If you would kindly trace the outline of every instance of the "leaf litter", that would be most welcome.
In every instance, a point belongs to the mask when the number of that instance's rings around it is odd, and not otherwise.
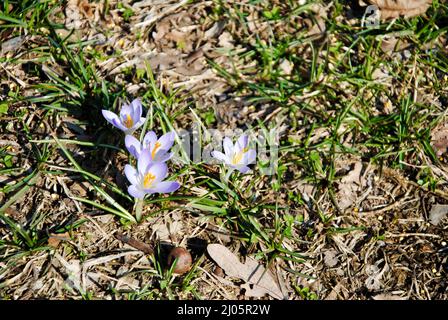
[[[280,288],[271,272],[267,270],[254,259],[247,257],[245,263],[241,263],[239,258],[226,247],[219,244],[209,244],[207,247],[207,251],[210,256],[217,265],[222,268],[227,276],[237,278],[243,280],[245,283],[240,287],[245,289],[245,296],[262,297],[267,294],[277,299],[284,299],[284,296]]]
[[[336,213],[327,189],[313,180],[303,178],[302,173],[287,167],[284,186],[291,194],[272,194],[272,181],[256,181],[256,196],[270,204],[279,199],[290,208],[288,213],[295,218],[290,233],[300,241],[285,240],[285,248],[294,252],[305,252],[314,259],[303,263],[272,261],[274,267],[291,271],[284,277],[287,284],[314,291],[320,298],[355,299],[385,299],[399,297],[414,299],[447,298],[443,278],[447,261],[443,250],[447,236],[443,193],[431,193],[415,182],[421,174],[420,168],[410,169],[404,160],[402,171],[386,167],[369,169],[365,159],[351,158],[336,161],[336,202],[343,211]],[[96,67],[101,77],[120,85],[132,96],[148,90],[146,82],[125,74],[145,67],[145,59],[149,62],[162,89],[166,91],[173,87],[188,91],[199,113],[213,110],[218,128],[232,129],[264,118],[279,121],[273,110],[284,112],[277,103],[253,102],[246,82],[258,83],[261,65],[253,49],[259,39],[267,43],[273,34],[280,39],[288,35],[299,38],[308,32],[313,46],[324,40],[330,48],[338,40],[329,26],[335,12],[334,2],[323,12],[308,10],[283,21],[267,21],[261,14],[263,8],[230,1],[222,3],[225,19],[211,20],[212,2],[200,2],[178,6],[179,1],[134,1],[130,24],[146,23],[137,28],[143,37],[131,31],[115,1],[110,1],[110,16],[102,17],[95,3],[84,1],[69,1],[70,9],[62,8],[66,27],[80,27],[67,39],[76,43],[80,40],[92,41],[91,49],[105,54]],[[93,191],[84,186],[77,174],[69,174],[61,180],[46,175],[19,201],[7,210],[15,220],[25,225],[32,214],[50,212],[41,229],[89,216],[86,222],[73,232],[71,242],[63,238],[55,250],[68,262],[69,270],[80,271],[81,263],[75,252],[85,252],[88,261],[128,247],[111,235],[125,228],[114,219],[103,219],[102,212],[70,199],[71,191],[82,197],[91,197]],[[325,70],[313,86],[300,91],[284,103],[289,106],[295,102],[307,109],[293,112],[286,123],[288,137],[304,142],[310,130],[308,121],[315,127],[308,144],[313,148],[331,138],[331,129],[313,121],[312,110],[333,117],[338,115],[330,107],[335,101],[327,100],[321,87],[332,87],[334,69],[324,61],[334,53],[324,47],[314,52],[309,41],[289,49],[278,63],[279,70],[293,82],[299,73],[308,82],[308,67],[315,57]],[[238,234],[230,233],[223,239],[217,235],[223,221],[193,210],[179,210],[173,217],[171,208],[151,218],[156,205],[146,207],[148,222],[125,230],[138,243],[148,243],[152,237],[172,243],[187,243],[189,234],[194,234],[211,244],[221,240],[234,252],[256,253],[264,249],[261,244],[248,245],[238,240]],[[19,298],[80,298],[79,293],[62,290],[58,284],[65,281],[63,268],[52,265],[46,270],[44,260],[33,255],[17,262],[15,269],[0,263],[1,278],[11,284],[0,293]],[[381,46],[385,56],[374,67],[373,77],[387,85],[392,74],[402,81],[395,65],[412,75],[415,69],[432,82],[427,93],[424,82],[419,81],[416,102],[426,106],[436,100],[444,102],[444,96],[432,95],[434,83],[443,83],[443,76],[434,79],[431,70],[412,64],[418,41],[415,36],[387,32]],[[87,284],[98,298],[123,298],[123,294],[112,295],[101,288],[112,284],[125,289],[139,289],[156,280],[146,273],[132,274],[132,270],[154,270],[154,266],[139,253],[89,265]],[[28,109],[22,121],[10,120],[1,138],[19,145],[21,151],[13,158],[16,164],[28,170],[34,161],[28,154],[32,144],[20,141],[15,133],[26,131],[22,123],[31,127],[34,138],[45,138],[48,129],[60,130],[75,140],[78,134],[93,135],[90,126],[79,128],[49,118],[45,128],[36,129],[42,116],[35,104],[9,105],[8,117]],[[246,298],[266,296],[282,300],[283,296],[272,272],[250,257],[243,263],[234,256],[248,270],[264,270],[269,276],[265,289],[237,277],[243,284],[218,290],[203,280],[212,267],[209,263],[201,264],[195,283],[201,295],[208,298],[237,297],[242,288],[246,293]],[[36,57],[24,50],[45,45],[44,39],[29,34],[23,39],[1,33],[2,42],[7,55],[32,63],[47,77],[52,71],[62,77],[67,75],[63,67],[50,60],[40,66]],[[418,152],[421,171],[429,170],[438,178],[437,191],[446,190],[445,158],[447,148],[446,129],[442,126],[431,132],[434,150],[442,164],[433,164]],[[38,94],[29,87],[43,80],[23,66],[1,63],[8,70],[2,77],[0,99],[6,99],[8,90],[2,89],[21,82],[24,95],[32,97]],[[374,117],[395,116],[398,108],[397,95],[414,95],[395,80],[391,83]],[[232,80],[225,80],[207,62],[213,61],[227,72],[239,71],[237,84],[244,89],[242,95],[232,87]],[[336,80],[341,91],[335,91],[342,100],[346,96],[356,97],[356,91],[348,82]],[[116,179],[117,170],[97,168],[91,157],[83,161],[92,168],[92,172]],[[366,52],[359,47],[338,57],[353,55],[348,61],[356,67]],[[249,18],[242,23],[235,23],[234,5]],[[48,161],[54,166],[63,166],[67,160],[54,154]],[[93,150],[76,146],[71,149],[81,159]],[[271,211],[265,209],[260,220],[269,227]],[[289,199],[301,193],[306,203],[300,205]],[[7,229],[0,228],[1,239],[9,239]],[[443,45],[421,49],[443,51]],[[119,168],[124,159],[119,157],[112,165]],[[192,299],[192,295],[179,292],[179,298]],[[288,295],[302,299],[294,290],[288,290]],[[349,114],[357,115],[359,105],[355,105]],[[291,130],[291,121],[297,121],[298,130]],[[320,213],[332,219],[328,222],[321,221]],[[189,123],[189,117],[180,117],[179,123]],[[158,298],[165,295],[155,288],[153,292]],[[244,30],[246,21],[251,34],[247,35]],[[283,9],[284,3],[276,2]],[[109,154],[99,150],[102,156]]]

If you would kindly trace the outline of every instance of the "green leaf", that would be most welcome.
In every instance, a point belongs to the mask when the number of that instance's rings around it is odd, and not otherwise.
[[[2,114],[6,114],[8,111],[8,105],[7,103],[4,103],[0,104],[0,115]]]

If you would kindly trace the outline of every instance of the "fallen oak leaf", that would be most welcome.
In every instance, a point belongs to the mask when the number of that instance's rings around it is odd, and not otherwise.
[[[273,275],[255,260],[249,257],[247,258],[245,264],[241,263],[238,257],[227,248],[225,246],[218,244],[209,244],[207,247],[207,251],[216,264],[223,269],[228,276],[238,278],[246,282],[246,284],[240,286],[246,290],[246,295],[251,296],[260,297],[268,294],[276,299],[284,299],[284,296],[273,276]]]

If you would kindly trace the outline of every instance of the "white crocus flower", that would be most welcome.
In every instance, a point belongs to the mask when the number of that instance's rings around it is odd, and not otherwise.
[[[212,151],[211,155],[215,158],[222,162],[229,167],[237,170],[244,174],[248,172],[250,169],[248,165],[255,162],[256,158],[256,153],[255,149],[249,149],[249,140],[247,135],[242,135],[234,145],[229,137],[225,137],[223,143],[224,153],[217,151]]]

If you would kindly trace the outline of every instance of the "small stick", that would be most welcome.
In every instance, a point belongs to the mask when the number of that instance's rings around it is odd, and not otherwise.
[[[136,249],[141,251],[147,254],[152,254],[154,250],[152,246],[140,241],[128,236],[124,235],[121,233],[116,233],[115,237],[122,242],[131,246]]]

